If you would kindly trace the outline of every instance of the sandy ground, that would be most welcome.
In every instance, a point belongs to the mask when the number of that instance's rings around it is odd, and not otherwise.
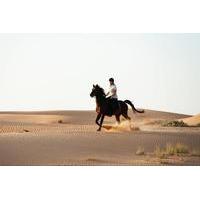
[[[196,126],[196,125],[200,126],[200,114],[190,117],[182,119],[182,121],[189,125],[190,126]]]
[[[169,127],[164,127],[160,125],[160,121],[181,119],[191,117],[177,114],[146,110],[145,114],[133,114],[129,111],[132,120],[131,125],[125,121],[119,126],[115,125],[115,117],[110,118],[106,117],[104,122],[105,126],[100,133],[96,131],[97,127],[94,122],[97,114],[93,111],[62,111],[40,112],[0,112],[0,165],[200,165],[200,157],[188,155],[182,156],[173,156],[166,159],[162,159],[156,156],[154,152],[157,146],[163,147],[167,144],[175,144],[180,143],[188,146],[191,151],[200,151],[200,127],[183,127],[179,128]],[[144,149],[144,155],[135,155],[138,148]]]

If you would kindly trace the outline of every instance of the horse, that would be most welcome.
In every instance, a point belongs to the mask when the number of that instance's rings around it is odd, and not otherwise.
[[[98,85],[93,85],[93,88],[90,94],[90,97],[96,97],[96,102],[99,107],[100,108],[95,121],[96,123],[99,127],[97,130],[97,131],[101,131],[102,126],[105,115],[110,117],[114,115],[115,115],[116,119],[117,122],[120,123],[120,117],[121,115],[126,119],[130,121],[131,119],[128,115],[128,105],[130,105],[134,113],[136,112],[140,113],[144,113],[144,110],[138,110],[134,107],[133,103],[129,100],[122,101],[117,99],[118,105],[115,109],[111,109],[110,103],[111,103],[109,99],[107,98],[103,88],[102,88],[97,84]],[[100,119],[100,124],[99,122]]]

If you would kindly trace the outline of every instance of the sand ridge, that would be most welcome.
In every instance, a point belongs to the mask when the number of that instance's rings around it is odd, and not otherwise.
[[[200,126],[200,114],[190,117],[182,119],[181,120],[190,126]]]

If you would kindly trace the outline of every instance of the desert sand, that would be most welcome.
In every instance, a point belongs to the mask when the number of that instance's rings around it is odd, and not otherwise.
[[[200,152],[200,127],[163,127],[161,124],[162,121],[184,119],[188,122],[192,119],[191,116],[156,111],[146,110],[144,114],[133,114],[131,110],[129,113],[132,119],[131,124],[123,120],[121,125],[116,125],[114,116],[113,118],[106,117],[104,123],[104,127],[100,133],[95,130],[99,127],[94,123],[96,116],[95,111],[60,111],[38,112],[0,112],[0,165],[200,165],[200,159],[199,155],[170,156],[164,159],[157,157],[154,152],[157,147],[163,147],[169,144],[176,144],[178,143],[186,145],[191,151]],[[139,155],[135,153],[142,148],[144,152]]]
[[[189,125],[190,126],[200,126],[200,114],[190,117],[182,119],[182,121]]]

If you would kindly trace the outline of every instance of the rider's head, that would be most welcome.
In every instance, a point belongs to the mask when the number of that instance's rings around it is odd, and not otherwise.
[[[110,85],[113,85],[114,83],[114,79],[112,78],[109,79]]]

